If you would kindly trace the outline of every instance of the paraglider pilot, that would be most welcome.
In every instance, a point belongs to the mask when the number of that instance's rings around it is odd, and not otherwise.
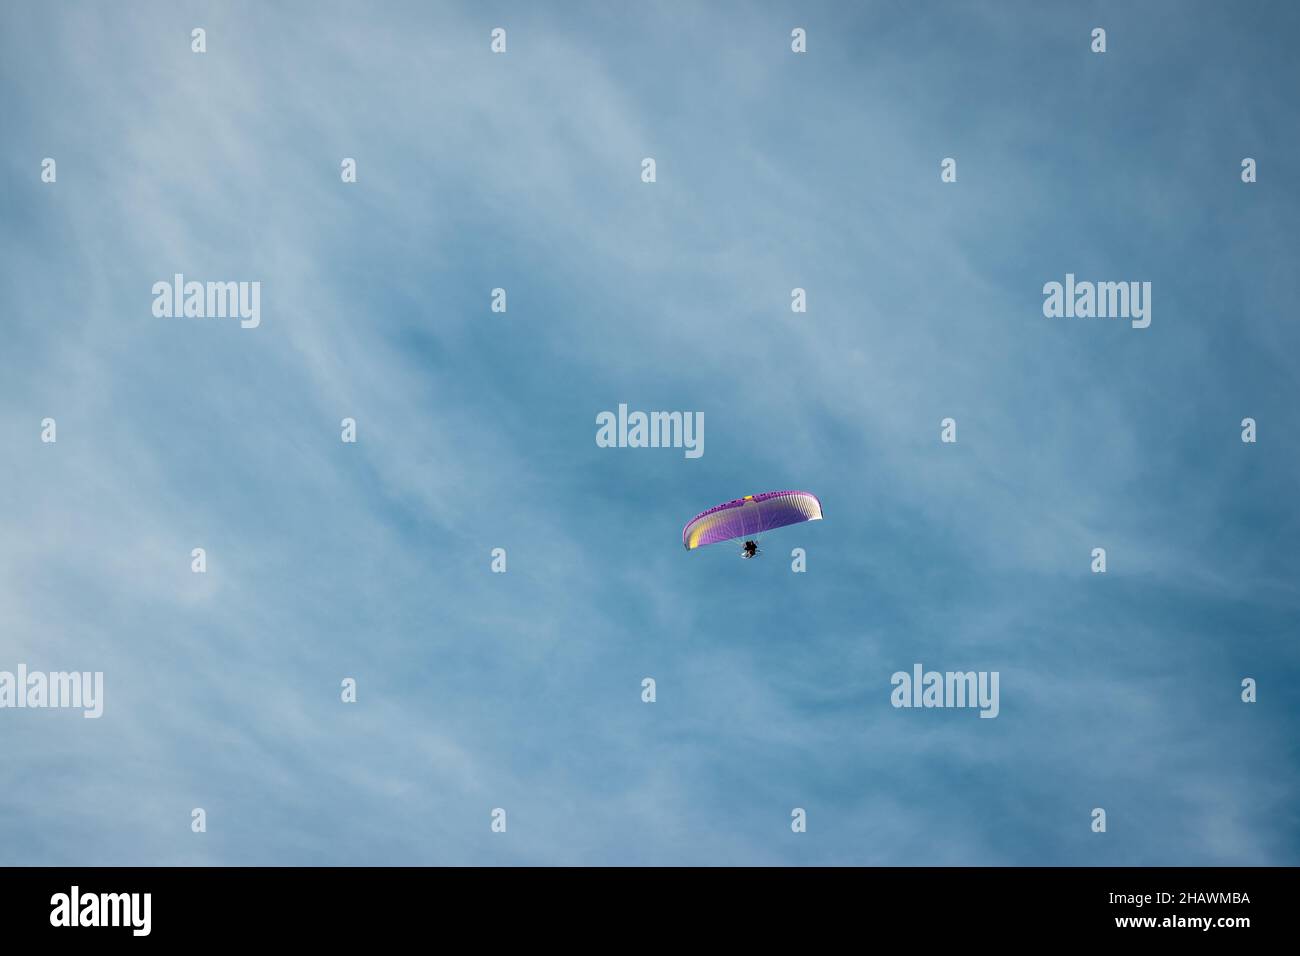
[[[759,550],[756,542],[752,540],[748,540],[744,542],[741,556],[746,559],[752,558],[758,554]]]

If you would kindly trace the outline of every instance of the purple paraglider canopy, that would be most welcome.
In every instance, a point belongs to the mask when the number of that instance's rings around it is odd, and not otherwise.
[[[731,539],[756,536],[774,529],[806,521],[819,520],[823,517],[821,503],[815,495],[804,491],[791,490],[770,492],[755,496],[749,496],[724,503],[699,514],[684,526],[682,534],[683,545],[688,550]]]

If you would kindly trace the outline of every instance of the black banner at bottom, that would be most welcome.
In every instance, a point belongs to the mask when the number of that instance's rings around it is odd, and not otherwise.
[[[725,869],[151,868],[33,868],[0,870],[0,915],[7,943],[39,936],[44,943],[67,937],[80,945],[151,940],[210,943],[275,940],[334,943],[399,941],[423,930],[479,934],[484,940],[652,942],[724,940],[730,948],[746,942],[812,942],[844,936],[865,941],[902,933],[925,945],[946,940],[1015,940],[1065,936],[1180,944],[1199,939],[1221,945],[1285,930],[1295,870],[1274,868],[1170,869],[1089,868]]]

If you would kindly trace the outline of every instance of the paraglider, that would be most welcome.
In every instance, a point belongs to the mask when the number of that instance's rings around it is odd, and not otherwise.
[[[747,560],[760,554],[757,538],[769,531],[794,524],[822,519],[823,515],[820,500],[810,492],[790,490],[751,495],[716,506],[696,516],[683,528],[682,541],[687,551],[707,545],[738,538],[744,541],[740,555]]]

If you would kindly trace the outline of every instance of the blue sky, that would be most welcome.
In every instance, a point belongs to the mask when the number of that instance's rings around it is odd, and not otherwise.
[[[0,11],[4,329],[0,360],[0,669],[103,670],[104,718],[54,710],[0,710],[0,862],[11,864],[1294,864],[1300,861],[1297,612],[1297,327],[1294,314],[1297,8],[1287,3],[602,4],[169,4],[18,3]],[[678,532],[697,511],[741,495],[787,487],[817,492],[827,520],[770,535],[763,559],[743,563],[729,547],[684,554]],[[1001,714],[892,708],[890,674],[914,665],[1001,672]],[[153,317],[151,285],[173,276],[262,282],[262,325]],[[1153,282],[1152,326],[1042,316],[1042,288],[1065,277]],[[596,447],[595,415],[618,406],[704,412],[706,454]],[[939,183],[940,159],[957,158],[958,183]],[[939,420],[957,419],[958,443],[939,443]],[[1239,701],[1242,677],[1259,681],[1259,703]],[[207,548],[209,572],[190,573],[191,548]],[[489,53],[489,31],[508,30],[508,53]],[[808,54],[789,52],[794,26],[808,29]],[[492,288],[508,289],[508,313],[488,311]],[[358,703],[339,702],[341,678],[358,680]],[[1108,29],[1108,53],[1088,51],[1094,26]],[[341,418],[358,420],[357,444],[339,442]],[[508,573],[489,572],[492,548],[508,549]],[[808,313],[790,312],[791,288],[808,289]],[[1259,161],[1259,183],[1239,181],[1244,156]],[[790,573],[790,548],[806,548],[808,572]],[[341,158],[357,158],[358,183],[340,182]],[[791,808],[808,810],[808,833],[790,832]],[[1256,445],[1238,438],[1244,416],[1260,423]],[[507,809],[508,833],[490,832],[491,808]],[[189,52],[193,27],[207,29],[208,53]],[[1088,571],[1096,546],[1108,549],[1107,574]],[[58,443],[39,441],[44,417],[58,420]],[[190,832],[193,807],[208,811],[208,833]],[[1107,809],[1107,833],[1090,832],[1092,808]],[[640,182],[644,156],[657,159],[657,183]],[[45,156],[57,159],[57,184],[38,177]]]

